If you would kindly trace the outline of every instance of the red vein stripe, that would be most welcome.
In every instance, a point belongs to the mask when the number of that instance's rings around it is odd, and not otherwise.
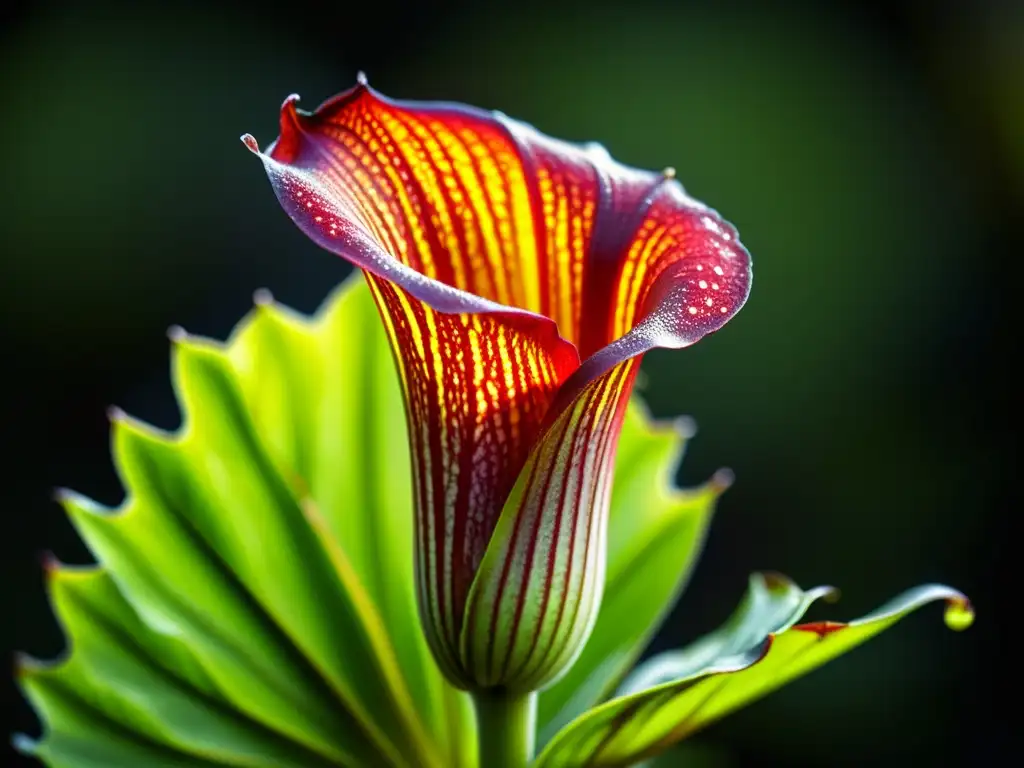
[[[517,148],[505,129],[494,120],[483,120],[471,113],[405,109],[372,95],[368,89],[358,88],[323,106],[314,117],[297,112],[291,99],[282,111],[282,137],[270,151],[273,159],[285,165],[313,168],[332,188],[332,198],[350,199],[361,221],[387,253],[423,275],[499,303],[533,311],[540,309],[537,285],[533,216]]]
[[[515,680],[515,686],[530,690],[544,684],[578,650],[578,640],[589,632],[603,585],[603,568],[610,469],[625,407],[637,368],[636,361],[628,361],[594,382],[546,433],[533,452],[521,479],[522,488],[503,513],[509,522],[495,533],[486,563],[479,570],[467,608],[463,642],[464,663],[478,686],[496,685]]]
[[[600,193],[597,172],[587,156],[578,150],[572,153],[565,152],[562,144],[541,135],[529,127],[512,121],[502,121],[517,145],[525,167],[527,177],[531,179],[530,191],[538,254],[538,272],[543,278],[540,312],[555,320],[564,337],[574,342],[579,340],[584,276],[594,228],[595,214]]]
[[[732,228],[710,209],[687,196],[669,176],[631,169],[614,162],[600,148],[576,146],[545,137],[530,127],[500,116],[454,105],[394,102],[360,85],[324,104],[314,115],[297,112],[293,98],[283,105],[280,137],[268,154],[276,165],[309,172],[327,190],[331,203],[343,202],[344,212],[389,256],[423,276],[499,304],[541,314],[556,321],[564,338],[578,344],[584,358],[625,334],[658,307],[647,300],[660,275],[673,266],[686,268],[669,282],[686,287],[658,314],[658,322],[670,325],[678,347],[720,327],[744,301],[749,287],[749,259]],[[325,246],[339,253],[337,226],[329,211],[315,212],[316,194],[285,204],[298,221],[306,208],[319,227],[303,226]],[[720,281],[710,271],[721,266]]]
[[[503,471],[506,466],[523,466],[532,444],[532,438],[560,381],[556,361],[529,336],[518,335],[489,316],[438,313],[386,281],[371,275],[369,280],[396,353],[406,400],[416,494],[421,609],[443,634],[430,640],[453,669],[457,668],[458,638],[464,605],[472,577],[484,555],[493,527],[515,479]],[[470,510],[470,514],[452,515],[450,510]]]
[[[908,590],[870,614],[849,622],[819,622],[785,626],[804,612],[812,601],[830,592],[829,587],[803,592],[790,583],[789,590],[803,593],[802,603],[784,617],[770,608],[744,608],[749,612],[742,623],[750,632],[747,648],[733,647],[736,635],[722,636],[734,627],[731,620],[716,633],[724,640],[717,656],[706,658],[703,668],[695,668],[685,649],[651,663],[662,667],[660,672],[637,690],[639,680],[626,687],[630,692],[601,705],[557,734],[535,763],[544,768],[583,765],[604,768],[633,764],[653,758],[674,744],[736,709],[752,702],[868,640],[928,603],[942,600],[946,605],[946,623],[954,629],[973,616],[969,600],[959,591],[933,583]]]
[[[556,670],[563,670],[579,652],[595,621],[604,585],[608,517],[615,455],[622,422],[640,361],[636,357],[620,365],[622,380],[612,389],[614,404],[609,413],[609,422],[598,427],[594,432],[603,434],[599,458],[595,463],[597,476],[594,482],[595,497],[589,505],[578,502],[575,512],[577,520],[587,522],[588,534],[584,540],[590,549],[598,553],[594,568],[580,569],[578,578],[585,581],[581,590],[576,590],[568,581],[563,593],[570,595],[580,592],[592,595],[586,618],[580,619],[581,604],[573,605],[570,621],[571,633],[563,638],[559,628],[565,623],[561,615],[550,635],[550,645],[541,661],[552,672],[545,672],[546,677]],[[563,599],[559,605],[560,612],[567,603]],[[549,656],[560,651],[561,655]]]

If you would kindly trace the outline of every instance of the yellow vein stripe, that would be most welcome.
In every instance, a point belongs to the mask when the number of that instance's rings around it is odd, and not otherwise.
[[[572,254],[569,249],[569,220],[568,197],[563,179],[559,173],[553,177],[555,202],[552,215],[546,223],[549,234],[549,250],[556,264],[556,280],[552,287],[556,292],[557,311],[555,318],[559,328],[572,329],[570,333],[573,340],[578,339],[577,330],[573,322],[572,311],[573,296],[571,270]]]
[[[620,273],[614,316],[613,335],[620,335],[620,329],[629,327],[634,321],[636,292],[643,283],[643,272],[646,267],[646,254],[661,234],[655,231],[655,223],[646,220],[641,226],[632,242],[624,258]]]
[[[408,414],[417,501],[417,592],[431,645],[449,674],[459,668],[458,643],[469,590],[517,471],[523,465],[559,381],[553,361],[543,346],[490,316],[438,313],[382,279],[373,277],[374,295],[388,320],[386,327],[400,365]]]
[[[379,278],[368,276],[383,317],[403,379],[416,501],[417,524],[416,528],[417,592],[421,611],[430,619],[425,626],[441,627],[445,625],[442,607],[429,585],[434,583],[438,570],[438,553],[433,543],[437,538],[438,521],[435,514],[431,435],[429,429],[431,422],[429,407],[431,401],[430,382],[423,374],[422,363],[426,359],[423,345],[410,341],[423,336],[412,302],[402,292]],[[455,660],[443,636],[427,631],[427,638],[443,666],[453,671],[456,667]],[[405,349],[415,350],[415,355],[402,354]]]
[[[366,214],[376,223],[375,231],[384,249],[399,260],[417,269],[419,262],[410,261],[408,239],[400,209],[396,204],[391,182],[382,172],[380,164],[368,150],[357,130],[346,126],[332,126],[327,135],[340,145],[330,148],[327,152],[349,170],[356,183],[345,185],[339,197],[343,198],[352,196],[361,201],[370,201],[361,203]]]
[[[396,165],[396,159],[400,157],[401,147],[396,147],[386,128],[379,123],[377,117],[366,112],[358,125],[365,125],[363,140],[369,153],[377,158],[378,167],[390,183],[391,196],[398,204],[419,258],[417,264],[409,264],[425,275],[435,279],[439,277],[438,265],[430,239],[432,233],[425,225],[430,219],[423,207],[427,202],[412,194],[409,183],[411,177],[419,180],[414,167],[409,168],[407,163],[403,168],[406,174],[404,179]]]
[[[424,198],[424,223],[434,230],[434,239],[441,249],[438,257],[443,257],[451,273],[442,277],[464,291],[487,286],[475,286],[468,268],[469,253],[477,246],[472,234],[464,231],[465,248],[457,230],[465,225],[460,211],[462,194],[453,182],[453,168],[434,137],[417,121],[409,115],[380,110],[381,121],[393,137],[404,159],[406,168],[421,190]]]
[[[446,393],[444,369],[444,362],[441,356],[438,328],[433,312],[428,309],[423,312],[426,325],[426,334],[430,341],[430,356],[423,358],[424,364],[432,368],[429,377],[433,379],[436,395],[438,441],[441,449],[436,457],[440,463],[440,471],[443,487],[442,508],[450,508],[455,502],[454,496],[453,473],[458,473],[457,465],[453,468],[453,452],[449,440],[449,417],[445,410]],[[440,524],[444,530],[443,536],[444,548],[441,559],[443,566],[443,582],[446,588],[450,585],[450,575],[452,552],[452,531],[448,519],[437,520],[437,515],[432,515],[434,525]],[[449,591],[445,596],[442,620],[448,636],[454,631],[455,623],[454,614],[451,607],[452,597]],[[431,461],[431,457],[425,457],[426,462]]]
[[[516,146],[499,126],[393,108],[373,99],[354,101],[339,112],[323,128],[323,136],[330,139],[329,155],[339,198],[351,197],[355,204],[354,215],[383,247],[404,263],[431,277],[502,303],[537,311],[541,310],[541,288],[537,265],[537,245],[526,175]]]
[[[493,137],[489,140],[468,128],[463,128],[459,135],[471,149],[474,165],[482,181],[482,188],[486,195],[485,207],[492,212],[495,225],[494,238],[495,248],[491,253],[495,268],[501,274],[506,274],[511,304],[536,312],[540,311],[536,247],[525,180],[519,158],[507,140]]]
[[[453,188],[462,194],[462,204],[459,212],[464,224],[468,256],[476,283],[491,286],[490,293],[500,304],[515,305],[515,299],[511,293],[507,270],[511,265],[502,265],[500,255],[500,249],[492,213],[470,149],[460,139],[456,131],[450,130],[438,121],[431,121],[430,129],[437,142],[450,160],[453,171]]]

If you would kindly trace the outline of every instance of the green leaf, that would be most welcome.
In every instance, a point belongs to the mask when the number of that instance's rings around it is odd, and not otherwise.
[[[49,737],[37,753],[57,765],[64,761],[78,765],[126,755],[125,750],[147,754],[152,764],[179,764],[189,756],[210,760],[210,764],[257,766],[329,766],[331,762],[241,713],[220,691],[185,645],[173,637],[159,635],[143,623],[102,569],[52,569],[50,587],[52,601],[76,650],[70,659],[54,666],[27,660],[22,667],[22,683],[51,726]]]
[[[268,295],[257,293],[257,312],[233,336],[228,348],[248,408],[279,471],[295,486],[296,492],[315,500],[316,508],[376,608],[394,646],[401,672],[411,691],[416,708],[458,766],[475,762],[472,707],[468,696],[447,684],[439,673],[419,627],[414,590],[412,484],[403,401],[390,347],[368,289],[360,279],[343,284],[327,301],[312,322],[272,303]]]
[[[969,625],[973,614],[965,596],[945,586],[929,585],[910,590],[872,614],[848,623],[824,622],[795,625],[813,601],[830,594],[831,588],[820,588],[806,592],[782,576],[754,574],[744,604],[722,628],[682,651],[663,654],[642,665],[624,684],[622,695],[581,716],[557,734],[535,762],[536,768],[567,766],[607,767],[631,765],[654,756],[708,724],[869,639],[920,606],[938,599],[947,601],[946,624],[958,630]]]
[[[473,764],[474,727],[467,697],[445,684],[429,655],[417,621],[412,578],[412,499],[402,403],[386,340],[371,299],[360,281],[344,285],[313,320],[297,317],[264,301],[225,346],[173,332],[175,387],[184,416],[180,432],[167,435],[114,412],[113,453],[128,496],[119,509],[109,510],[73,493],[62,493],[63,505],[106,571],[88,579],[59,572],[52,585],[55,609],[65,622],[73,652],[68,661],[49,666],[27,664],[21,682],[47,722],[47,736],[38,744],[21,744],[54,765],[218,764],[456,766]]]
[[[54,766],[454,766],[476,766],[476,726],[468,697],[445,682],[430,655],[418,621],[414,596],[411,476],[402,403],[390,350],[368,290],[358,281],[345,284],[311,320],[284,310],[264,296],[225,346],[173,332],[175,387],[184,417],[182,429],[169,435],[113,411],[113,456],[128,496],[115,511],[68,491],[58,497],[101,565],[96,568],[51,567],[50,594],[72,651],[59,662],[22,661],[19,682],[45,722],[42,740],[17,739],[18,747]],[[626,765],[655,755],[696,729],[861,642],[928,600],[947,599],[949,624],[966,627],[971,615],[963,595],[943,587],[922,587],[856,623],[793,625],[825,590],[802,591],[782,577],[754,577],[745,604],[725,627],[683,651],[654,658],[627,680],[619,697],[606,701],[641,652],[683,586],[704,538],[725,474],[690,492],[672,487],[685,436],[677,429],[653,424],[635,401],[623,425],[610,518],[605,600],[590,640],[572,669],[539,697],[543,740],[557,731],[537,765]]]
[[[729,473],[722,471],[704,486],[683,492],[673,485],[686,441],[694,429],[685,419],[675,423],[654,423],[639,398],[634,397],[628,408],[619,443],[609,520],[606,584],[602,605],[592,634],[576,663],[561,679],[540,694],[538,708],[539,742],[544,745],[561,727],[609,696],[640,655],[679,595],[700,553],[718,496],[730,483]]]

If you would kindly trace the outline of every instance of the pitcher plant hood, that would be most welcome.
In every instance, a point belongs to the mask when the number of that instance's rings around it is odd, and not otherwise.
[[[611,474],[620,426],[642,355],[655,347],[684,348],[719,329],[743,306],[751,286],[751,261],[734,228],[713,210],[687,195],[670,170],[652,173],[619,165],[600,145],[558,141],[504,115],[455,104],[390,100],[369,87],[363,79],[310,113],[298,110],[296,95],[284,100],[279,137],[264,153],[250,134],[242,139],[262,160],[278,198],[290,217],[314,241],[364,271],[392,345],[404,393],[415,486],[417,595],[428,642],[446,676],[460,687],[535,690],[557,677],[572,662],[592,627],[601,598]]]

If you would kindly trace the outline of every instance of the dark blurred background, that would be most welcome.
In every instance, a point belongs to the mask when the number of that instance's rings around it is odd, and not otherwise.
[[[4,646],[50,657],[63,645],[44,596],[38,556],[46,549],[73,563],[89,557],[49,495],[60,484],[115,504],[121,497],[108,455],[105,408],[112,403],[163,427],[176,425],[164,333],[171,323],[222,339],[264,285],[285,303],[310,311],[348,271],[342,261],[315,248],[281,213],[259,165],[237,140],[245,130],[270,143],[282,97],[298,90],[307,109],[352,83],[359,68],[379,90],[396,97],[458,100],[501,110],[558,137],[599,141],[625,163],[652,168],[673,165],[687,189],[734,221],[754,256],[756,277],[748,306],[724,331],[687,352],[650,354],[644,391],[656,415],[692,414],[700,426],[681,475],[690,484],[728,464],[739,480],[723,500],[703,561],[657,647],[673,646],[715,626],[736,604],[751,569],[778,569],[806,586],[830,582],[844,589],[831,618],[855,617],[917,582],[944,581],[971,594],[980,616],[963,635],[944,630],[937,609],[926,610],[862,648],[699,735],[699,746],[726,766],[995,765],[1012,746],[998,687],[1015,674],[1002,626],[1017,602],[996,600],[1011,545],[1014,384],[1009,367],[1018,337],[1009,316],[1010,261],[1020,259],[1024,177],[1024,4],[986,2],[658,3],[428,3],[188,2],[165,4],[53,2],[7,7],[0,39],[0,179],[0,300]],[[4,674],[5,730],[36,732],[38,725]]]

